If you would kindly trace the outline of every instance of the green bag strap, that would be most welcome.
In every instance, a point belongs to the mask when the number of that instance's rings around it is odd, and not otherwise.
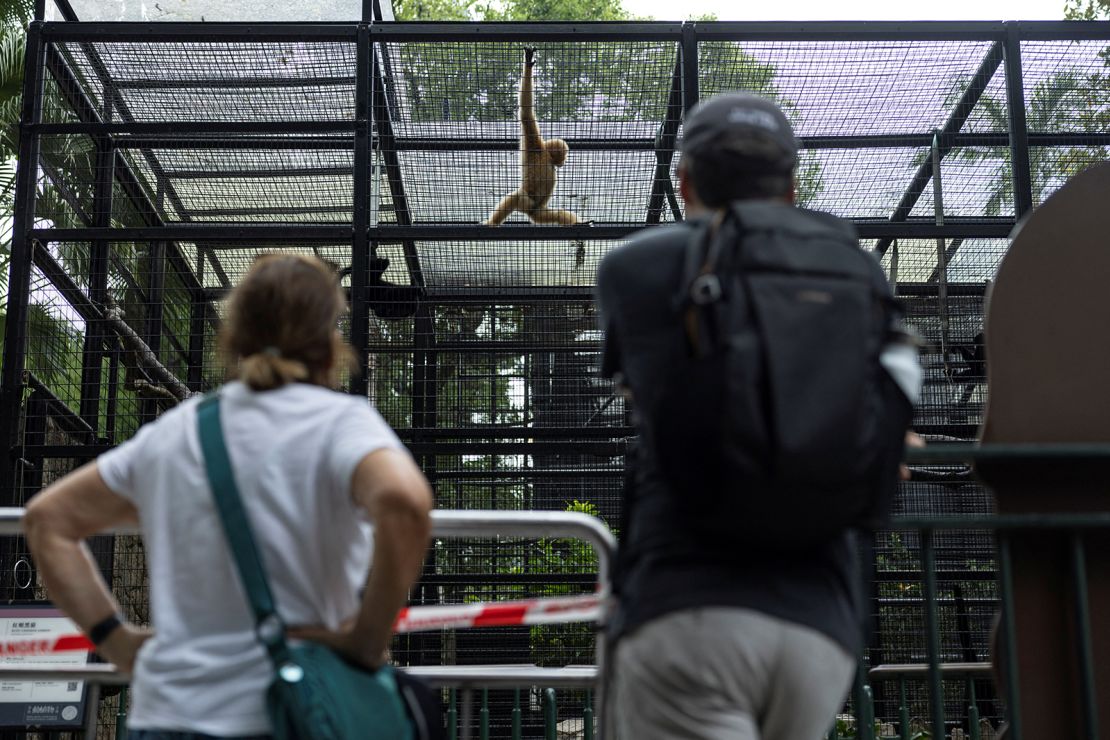
[[[221,424],[219,396],[214,393],[202,399],[197,410],[198,432],[207,475],[225,535],[256,621],[256,635],[265,648],[276,669],[280,669],[291,660],[285,639],[285,627],[277,613],[274,600],[233,473]]]

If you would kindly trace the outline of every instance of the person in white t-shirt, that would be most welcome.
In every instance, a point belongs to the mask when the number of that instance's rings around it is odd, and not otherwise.
[[[356,662],[374,669],[384,662],[395,619],[420,571],[430,534],[431,493],[427,482],[392,430],[366,400],[333,391],[339,368],[353,356],[336,329],[347,304],[333,271],[315,258],[269,254],[257,260],[230,298],[222,341],[234,379],[220,389],[223,425],[233,469],[282,617],[294,637],[321,641]],[[272,730],[263,701],[273,671],[254,631],[254,621],[227,545],[207,480],[196,427],[197,401],[193,398],[143,427],[135,437],[50,486],[31,501],[24,520],[28,544],[53,601],[96,643],[99,654],[133,676],[130,737],[140,739],[266,737]],[[128,623],[102,580],[82,540],[113,526],[138,522],[141,526],[150,578],[152,631]]]

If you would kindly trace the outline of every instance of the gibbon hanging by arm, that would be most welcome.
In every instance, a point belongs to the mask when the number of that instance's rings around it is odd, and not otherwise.
[[[533,223],[571,225],[578,223],[578,218],[567,210],[546,208],[557,181],[556,169],[564,164],[569,148],[563,139],[544,140],[540,134],[533,107],[533,61],[535,49],[526,47],[524,51],[524,61],[519,93],[519,109],[521,125],[520,143],[522,175],[520,188],[504,197],[485,223],[492,226],[500,225],[515,211],[523,212]]]

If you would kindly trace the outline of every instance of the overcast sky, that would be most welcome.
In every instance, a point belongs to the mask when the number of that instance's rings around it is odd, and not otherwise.
[[[651,16],[659,20],[677,20],[709,13],[715,14],[722,20],[1023,20],[1062,20],[1064,0],[781,0],[777,2],[740,0],[624,0],[625,8],[638,15]]]
[[[682,20],[695,16],[714,14],[722,20],[1057,20],[1063,17],[1064,0],[777,0],[624,0],[624,6],[632,13],[661,20]],[[359,15],[362,0],[71,0],[79,17],[85,20],[199,20],[202,16],[207,20],[355,20]]]

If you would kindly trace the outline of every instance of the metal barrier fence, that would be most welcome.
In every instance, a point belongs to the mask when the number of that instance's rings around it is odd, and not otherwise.
[[[962,516],[897,516],[888,528],[895,530],[914,530],[920,532],[921,572],[925,610],[927,662],[921,665],[878,665],[856,679],[856,739],[877,740],[871,689],[866,679],[877,682],[898,681],[899,695],[898,739],[907,740],[912,737],[906,698],[907,679],[924,679],[928,688],[931,737],[948,737],[944,685],[945,677],[965,680],[967,736],[976,740],[980,737],[974,680],[996,676],[1001,680],[1009,723],[1008,740],[1022,740],[1021,703],[1014,598],[1014,571],[1010,549],[1013,537],[1033,531],[1067,533],[1070,537],[1069,573],[1059,575],[1070,584],[1076,643],[1077,686],[1085,740],[1099,739],[1097,698],[1093,660],[1091,616],[1087,572],[1087,541],[1110,530],[1110,511]],[[986,530],[993,533],[997,550],[1000,629],[998,674],[986,663],[943,663],[939,615],[935,534],[953,530]],[[977,465],[1038,462],[1060,467],[1094,463],[1110,464],[1110,445],[983,445],[945,444],[919,450],[907,450],[908,463],[948,463],[973,462]],[[835,727],[828,737],[836,738]]]
[[[604,697],[597,680],[605,665],[604,637],[598,632],[595,653],[596,665],[547,668],[523,665],[501,666],[416,666],[405,669],[436,687],[457,689],[461,695],[461,713],[454,705],[454,692],[448,721],[455,731],[451,737],[470,738],[473,728],[474,691],[494,688],[544,687],[545,714],[554,713],[554,696],[545,692],[555,688],[595,688],[593,700],[599,708]],[[589,543],[598,558],[598,590],[603,599],[610,593],[609,567],[617,543],[609,529],[598,518],[572,512],[449,511],[432,511],[432,534],[434,538],[511,537],[576,539]],[[53,668],[0,666],[0,681],[27,680],[87,681],[91,686],[86,717],[86,737],[95,738],[99,685],[126,685],[130,679],[117,672],[113,665],[90,665],[79,667],[57,667]],[[23,508],[3,506],[0,510],[0,536],[21,535]],[[118,528],[115,534],[134,534],[136,528]],[[488,714],[481,726],[487,729],[483,737],[488,739]],[[600,713],[595,709],[584,713],[587,718]]]

